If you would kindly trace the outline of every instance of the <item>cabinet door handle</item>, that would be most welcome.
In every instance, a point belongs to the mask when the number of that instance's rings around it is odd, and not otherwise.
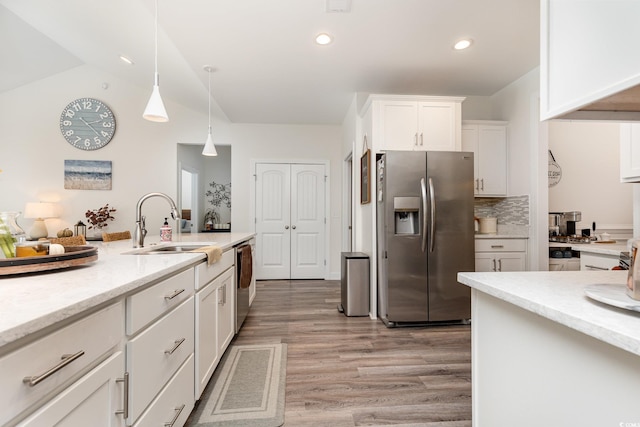
[[[481,181],[481,190],[484,191],[484,179],[479,180]]]
[[[285,229],[288,230],[289,228],[289,226],[287,225],[285,225]]]
[[[586,265],[584,266],[591,269],[602,270],[609,270],[609,268],[607,268],[591,265]]]
[[[420,146],[423,146],[423,138],[424,140],[423,136],[423,133],[420,133]]]
[[[504,248],[504,245],[491,245],[492,250],[493,249],[497,249]]]
[[[222,293],[222,299],[219,300],[219,305],[225,305],[227,301],[226,299],[227,293],[227,287],[226,283],[221,287]]]
[[[173,294],[169,295],[164,297],[165,300],[170,300],[174,298],[179,295],[185,291],[185,289],[178,289],[180,290],[175,290]]]
[[[296,229],[297,228],[294,224],[292,227],[292,229]]]
[[[414,140],[414,145],[417,146],[418,146],[418,133],[415,133]]]
[[[173,419],[169,422],[164,423],[164,427],[173,427],[178,418],[185,407],[187,405],[183,404],[180,407],[176,408],[175,409],[176,412]]]
[[[476,182],[475,189],[477,191],[479,191],[479,179],[475,179],[475,184]]]
[[[176,350],[185,340],[185,338],[180,338],[182,339],[176,340],[174,341],[174,345],[171,349],[167,350],[164,351],[164,353],[169,355],[173,354]]]
[[[496,261],[497,260],[493,259],[493,270],[494,272],[497,271],[496,268]]]
[[[502,268],[501,263],[501,259],[498,259],[498,271],[502,271],[501,268]]]
[[[45,372],[39,375],[33,376],[28,376],[23,378],[23,382],[31,387],[36,385],[58,371],[85,354],[86,353],[82,350],[74,354],[63,354],[59,363],[45,371]]]
[[[129,417],[129,373],[125,371],[123,378],[117,378],[115,383],[120,383],[120,382],[124,383],[124,400],[123,409],[115,412],[116,415],[123,415],[124,420]]]

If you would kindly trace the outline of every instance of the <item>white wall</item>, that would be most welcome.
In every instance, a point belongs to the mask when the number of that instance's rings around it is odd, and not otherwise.
[[[561,182],[549,189],[549,210],[553,212],[560,211],[582,211],[582,220],[576,227],[583,228],[591,228],[592,222],[596,222],[598,228],[632,228],[632,185],[620,183],[619,160],[619,124],[611,123],[580,121],[551,121],[549,125],[549,147],[562,170]]]
[[[547,167],[547,154],[546,136],[539,131],[545,126],[539,122],[539,69],[536,68],[493,95],[491,100],[494,119],[509,121],[508,132],[508,169],[509,173],[508,194],[515,196],[528,194],[530,202],[529,268],[533,270],[548,270],[548,232],[547,223],[548,201],[546,181]]]
[[[328,218],[329,240],[329,252],[328,267],[329,277],[335,279],[340,278],[341,218],[341,178],[342,172],[341,143],[341,126],[299,125],[234,124],[231,129],[233,142],[232,147],[232,224],[234,230],[255,230],[254,220],[251,216],[251,202],[249,195],[254,184],[254,172],[251,168],[251,161],[264,160],[320,160],[329,162],[330,187],[330,218]]]
[[[177,193],[176,142],[205,140],[208,120],[206,112],[197,112],[165,100],[170,119],[169,123],[152,123],[141,118],[152,87],[143,89],[128,84],[90,66],[82,66],[0,94],[0,120],[2,155],[0,159],[0,193],[2,197],[0,209],[22,211],[27,201],[59,201],[62,207],[62,217],[57,220],[46,220],[52,234],[62,227],[70,227],[84,216],[85,210],[98,208],[108,203],[117,209],[115,221],[109,224],[109,231],[133,230],[135,223],[135,206],[141,196],[150,192],[164,192],[176,199]],[[62,136],[59,129],[59,121],[62,110],[70,101],[83,97],[93,97],[101,100],[111,107],[116,117],[117,129],[113,140],[101,150],[86,152],[72,147]],[[113,185],[110,191],[65,190],[63,180],[64,159],[97,160],[111,160],[113,164]],[[144,207],[149,233],[156,233],[169,211],[166,201],[154,197],[145,202]],[[225,123],[214,121],[214,126],[221,138],[228,138]],[[22,218],[18,220],[26,231],[32,226],[32,220]],[[106,82],[109,86],[106,91],[101,86]]]

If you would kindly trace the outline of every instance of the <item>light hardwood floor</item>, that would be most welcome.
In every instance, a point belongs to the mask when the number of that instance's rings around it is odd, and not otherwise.
[[[288,345],[286,388],[285,427],[333,427],[389,425],[458,427],[471,426],[471,350],[469,326],[416,327],[388,329],[378,320],[372,320],[367,317],[347,317],[336,310],[340,300],[340,281],[259,281],[257,285],[257,296],[234,344],[247,344],[269,342],[282,342]]]

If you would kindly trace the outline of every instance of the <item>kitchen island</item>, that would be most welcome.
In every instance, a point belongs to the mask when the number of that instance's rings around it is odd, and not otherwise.
[[[208,233],[174,236],[174,242],[159,244],[159,237],[149,237],[143,249],[133,249],[131,240],[91,244],[98,247],[98,260],[90,264],[46,272],[0,277],[0,295],[4,300],[0,322],[0,397],[6,404],[0,412],[0,425],[13,425],[22,420],[29,425],[52,425],[59,422],[74,425],[96,425],[95,414],[102,414],[99,423],[112,426],[139,425],[161,425],[175,419],[175,426],[183,424],[197,399],[235,333],[236,316],[235,246],[252,240],[254,233]],[[220,260],[212,264],[205,263],[206,254],[200,252],[142,253],[159,247],[182,244],[196,247],[214,245],[223,250]]]
[[[472,288],[472,353],[473,425],[497,427],[508,426],[632,426],[640,425],[640,407],[637,403],[637,392],[640,388],[640,313],[614,307],[593,300],[585,295],[585,287],[598,284],[616,284],[623,294],[627,275],[626,271],[475,273],[459,273],[458,280]]]

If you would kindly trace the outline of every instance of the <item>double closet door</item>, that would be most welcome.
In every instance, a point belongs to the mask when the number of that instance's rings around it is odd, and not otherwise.
[[[325,229],[326,225],[325,212],[325,165],[316,164],[256,163],[256,170],[256,238],[257,247],[256,278],[264,280],[279,279],[323,279],[325,275]]]

